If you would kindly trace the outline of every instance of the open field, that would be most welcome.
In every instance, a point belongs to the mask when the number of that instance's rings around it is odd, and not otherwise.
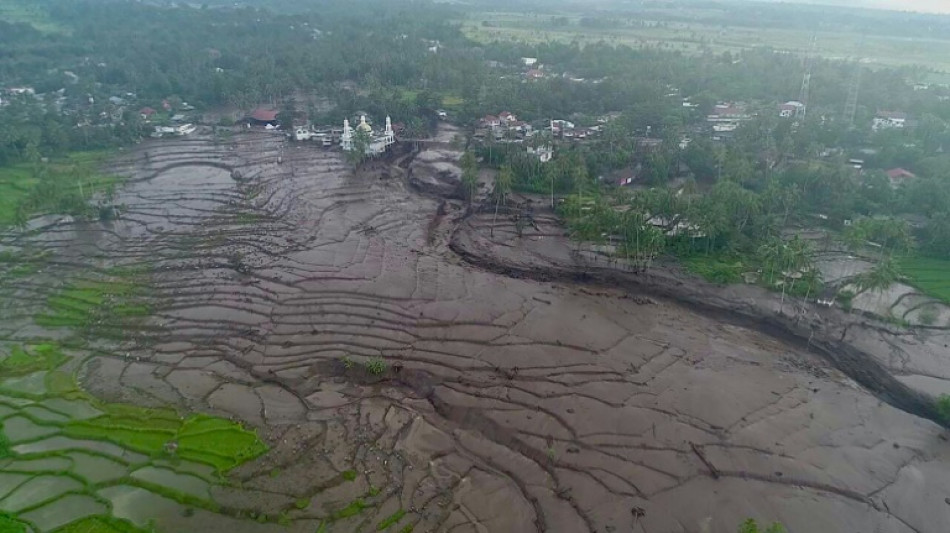
[[[65,28],[50,19],[49,14],[43,7],[36,5],[29,0],[0,0],[0,19],[12,23],[25,23],[44,33],[55,33],[64,32]]]
[[[921,257],[906,258],[900,262],[901,273],[908,277],[912,285],[932,297],[950,303],[950,261]]]
[[[579,17],[558,17],[567,20],[567,24],[554,24],[550,16],[522,13],[478,13],[463,22],[463,31],[472,39],[481,42],[504,40],[538,43],[552,41],[577,42],[583,45],[602,41],[639,48],[657,47],[693,54],[708,50],[717,53],[760,47],[768,47],[806,55],[812,48],[812,39],[816,38],[817,54],[829,59],[859,60],[869,65],[890,66],[918,65],[943,72],[950,72],[950,40],[916,39],[832,31],[809,31],[775,28],[723,27],[693,22],[654,21],[618,18],[615,26],[605,27],[581,26]]]
[[[21,163],[0,168],[0,227],[7,226],[17,223],[17,212],[22,204],[26,217],[51,212],[67,214],[76,214],[87,209],[86,202],[96,195],[110,190],[121,180],[118,176],[102,174],[97,170],[108,152],[78,152],[46,163]]]

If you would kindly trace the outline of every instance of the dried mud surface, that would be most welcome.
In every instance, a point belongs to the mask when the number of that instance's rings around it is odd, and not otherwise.
[[[782,521],[790,531],[944,532],[950,520],[950,448],[940,427],[916,414],[913,394],[891,398],[842,372],[842,365],[794,341],[668,298],[679,296],[608,280],[590,284],[551,218],[519,237],[503,213],[491,237],[492,215],[465,216],[463,203],[418,191],[409,185],[410,152],[352,174],[339,153],[286,144],[276,137],[252,131],[223,144],[200,138],[145,144],[116,163],[114,170],[133,177],[119,197],[128,210],[115,224],[57,225],[34,235],[2,237],[4,249],[49,250],[53,257],[43,271],[5,290],[2,335],[13,340],[37,335],[40,329],[30,318],[43,306],[50,288],[79,268],[149,266],[151,317],[82,361],[83,385],[103,398],[147,405],[174,405],[231,416],[260,428],[273,451],[236,471],[243,490],[216,489],[221,504],[273,513],[290,508],[291,531],[312,531],[316,522],[362,497],[367,507],[351,516],[338,516],[331,531],[372,531],[401,508],[408,513],[392,531],[413,523],[415,532],[732,532],[745,517]],[[457,158],[443,146],[444,165],[423,159],[441,172]],[[374,357],[387,363],[378,376],[365,368]]]

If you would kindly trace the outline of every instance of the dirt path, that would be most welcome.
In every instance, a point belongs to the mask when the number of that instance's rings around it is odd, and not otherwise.
[[[360,498],[366,506],[335,521],[332,531],[371,531],[400,510],[407,512],[393,531],[412,523],[415,531],[528,532],[730,532],[747,516],[782,521],[792,531],[942,532],[950,519],[950,448],[935,424],[884,403],[820,357],[732,321],[719,320],[643,291],[513,277],[464,262],[454,251],[464,210],[460,202],[417,193],[405,183],[409,168],[381,166],[353,175],[338,153],[281,143],[277,138],[251,132],[219,146],[202,139],[148,144],[115,166],[136,178],[121,194],[127,213],[112,225],[66,226],[31,237],[3,238],[3,246],[48,250],[53,256],[41,277],[12,291],[20,301],[2,327],[7,339],[39,334],[30,310],[42,308],[52,281],[89,264],[149,267],[151,318],[83,361],[84,385],[105,398],[151,404],[172,404],[234,416],[262,428],[274,451],[237,472],[245,490],[216,494],[222,505],[251,504],[271,514],[306,496],[309,505],[288,511],[289,518],[318,520]],[[491,217],[465,221],[469,257],[501,257],[512,264],[557,267],[550,258],[571,255],[554,235],[532,237],[541,253],[526,254],[511,242],[514,226],[495,228],[495,243],[484,239]],[[354,483],[338,483],[346,471],[356,474]]]

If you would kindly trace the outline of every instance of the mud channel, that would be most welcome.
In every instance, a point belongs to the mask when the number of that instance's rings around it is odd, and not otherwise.
[[[231,473],[234,483],[206,488],[221,507],[287,515],[289,525],[279,526],[203,513],[191,516],[155,495],[134,493],[119,503],[141,499],[161,531],[312,531],[332,515],[332,532],[373,531],[398,514],[389,530],[424,532],[731,532],[747,517],[783,522],[790,532],[945,532],[950,522],[950,449],[945,430],[933,422],[927,398],[893,370],[893,351],[876,359],[867,336],[884,335],[867,322],[774,311],[775,299],[711,288],[674,273],[637,274],[584,257],[564,237],[553,217],[539,209],[536,225],[519,236],[509,215],[473,212],[449,193],[458,154],[446,141],[410,148],[354,173],[338,152],[291,144],[265,132],[245,132],[220,143],[204,137],[146,143],[118,159],[111,170],[132,177],[118,197],[125,211],[115,223],[54,223],[41,230],[3,235],[2,249],[48,256],[41,270],[3,287],[2,336],[9,343],[62,333],[35,323],[53,290],[79,275],[119,268],[148,272],[147,320],[98,325],[89,347],[72,361],[85,388],[100,398],[149,406],[167,405],[231,417],[259,429],[272,451]],[[937,344],[912,339],[899,342],[928,347],[931,367],[944,368]]]

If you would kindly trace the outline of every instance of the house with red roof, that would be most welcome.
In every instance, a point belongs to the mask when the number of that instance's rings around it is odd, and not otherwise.
[[[157,111],[150,107],[144,107],[138,111],[143,120],[149,121],[151,117],[157,113]]]
[[[543,78],[545,74],[541,70],[537,69],[530,69],[525,73],[525,77],[530,80],[535,80]]]
[[[261,107],[256,109],[248,116],[247,121],[250,125],[265,126],[274,126],[278,123],[277,119],[278,111],[275,109],[265,108]]]
[[[481,127],[494,128],[499,127],[501,124],[499,117],[492,115],[487,115],[481,119],[480,119],[479,123]]]
[[[896,188],[909,181],[917,177],[915,174],[902,168],[894,168],[886,172],[887,175],[892,187]]]

